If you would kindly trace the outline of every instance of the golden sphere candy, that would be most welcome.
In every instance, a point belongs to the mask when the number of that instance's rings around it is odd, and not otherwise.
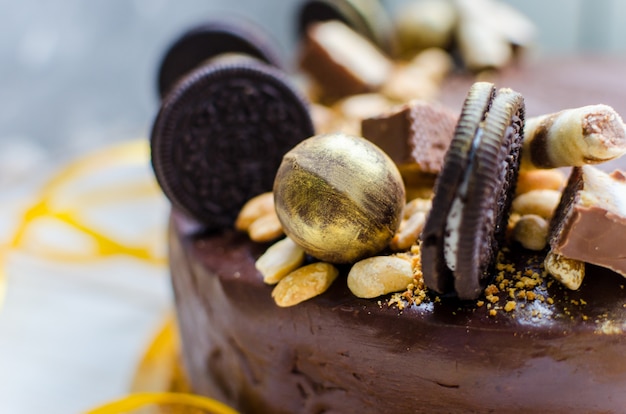
[[[399,225],[405,200],[405,188],[399,172],[394,162],[379,148],[366,139],[339,133],[314,136],[302,142],[285,155],[277,173],[274,185],[275,209],[286,234],[309,254],[318,259],[332,263],[353,263],[363,258],[377,254],[388,245]]]

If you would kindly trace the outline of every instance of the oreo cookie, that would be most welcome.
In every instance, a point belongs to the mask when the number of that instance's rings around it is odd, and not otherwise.
[[[338,20],[342,22],[389,54],[393,54],[394,48],[390,18],[379,0],[307,0],[301,4],[297,18],[297,30],[299,38],[303,38],[307,28],[311,23],[333,20]]]
[[[248,62],[237,64],[218,64],[204,65],[185,76],[165,98],[154,122],[151,134],[152,165],[158,182],[166,195],[175,207],[206,226],[208,230],[232,227],[238,213],[244,203],[255,195],[272,190],[275,175],[284,154],[302,140],[315,134],[306,101],[294,89],[281,71],[265,64]]]
[[[504,238],[519,167],[525,109],[523,96],[509,89],[496,90],[492,83],[478,82],[472,86],[466,98],[453,140],[446,154],[443,168],[436,182],[432,210],[427,219],[422,235],[422,263],[425,282],[429,288],[441,294],[454,293],[462,300],[477,299],[491,278],[496,257]]]
[[[188,73],[211,59],[224,54],[241,54],[259,60],[275,67],[282,68],[281,58],[273,43],[264,31],[250,22],[232,17],[228,19],[213,20],[202,23],[191,28],[181,35],[167,50],[161,62],[158,72],[158,91],[162,99],[175,83]]]

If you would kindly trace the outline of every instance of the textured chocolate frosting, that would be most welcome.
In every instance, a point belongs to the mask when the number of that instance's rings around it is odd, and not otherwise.
[[[349,412],[484,413],[492,412],[619,413],[626,407],[626,280],[613,272],[590,265],[581,289],[572,292],[547,278],[531,291],[545,297],[544,301],[509,298],[507,291],[500,292],[500,303],[515,301],[516,308],[508,312],[501,309],[492,316],[486,304],[464,303],[452,298],[430,299],[402,310],[386,304],[386,298],[369,300],[353,297],[341,276],[325,294],[290,308],[278,308],[269,294],[273,288],[264,284],[253,263],[268,246],[250,242],[247,236],[230,230],[209,233],[174,210],[170,223],[170,259],[186,369],[195,391],[216,398],[245,413],[345,413]],[[621,79],[626,63],[577,61],[563,63],[561,76],[554,64],[525,71],[514,69],[495,82],[500,86],[512,86],[525,95],[529,115],[600,102],[611,104],[619,113],[626,114],[626,90],[619,90],[620,83],[605,84],[610,79]],[[536,270],[543,257],[518,249],[507,255],[515,271]],[[464,78],[448,84],[444,101],[457,107],[467,89]],[[619,164],[626,169],[626,158],[602,167],[610,170]],[[570,88],[566,87],[569,70],[573,71]],[[605,95],[593,95],[600,88]],[[514,273],[505,269],[506,277]]]

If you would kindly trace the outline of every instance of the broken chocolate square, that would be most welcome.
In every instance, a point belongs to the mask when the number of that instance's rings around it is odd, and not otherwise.
[[[550,246],[553,252],[568,258],[582,261],[610,269],[626,277],[626,173],[618,170],[608,174],[592,166],[584,166],[573,169],[559,206],[552,221]]]

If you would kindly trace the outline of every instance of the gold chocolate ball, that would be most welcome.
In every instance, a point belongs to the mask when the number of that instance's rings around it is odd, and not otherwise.
[[[277,173],[274,185],[275,208],[286,234],[309,254],[323,261],[334,263],[353,263],[363,258],[377,254],[386,247],[399,226],[402,210],[405,204],[405,188],[399,172],[395,164],[382,150],[366,139],[339,133],[314,136],[302,142],[285,155]]]

